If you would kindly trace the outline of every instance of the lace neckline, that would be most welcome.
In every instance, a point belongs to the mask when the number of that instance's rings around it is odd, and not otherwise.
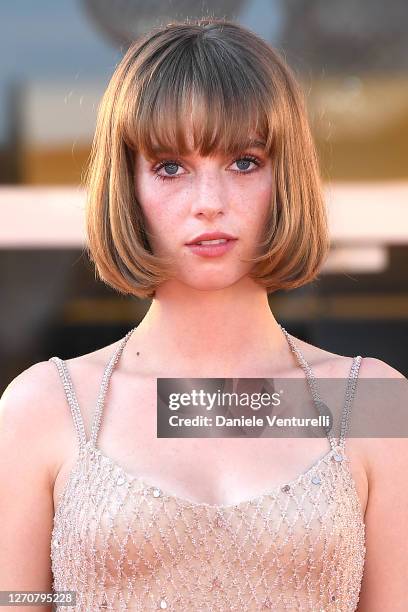
[[[275,497],[282,492],[286,495],[296,486],[313,477],[322,464],[330,460],[341,451],[342,461],[337,463],[347,464],[347,472],[351,476],[349,468],[349,460],[344,450],[337,447],[331,448],[319,458],[308,468],[292,479],[264,489],[261,493],[238,502],[229,504],[213,504],[208,502],[192,500],[186,497],[171,493],[167,489],[153,483],[147,478],[133,474],[126,470],[116,461],[97,448],[92,441],[88,440],[79,453],[70,471],[63,489],[59,496],[56,512],[60,506],[60,502],[66,493],[70,482],[74,474],[83,461],[83,453],[88,454],[92,461],[98,456],[108,465],[117,472],[118,476],[122,477],[123,482],[118,486],[122,486],[126,482],[130,485],[136,483],[143,489],[159,491],[161,496],[175,501],[179,504],[192,509],[206,508],[211,511],[232,511],[247,507],[249,505],[258,505],[267,497]],[[358,496],[357,490],[352,476],[350,480],[354,494]]]

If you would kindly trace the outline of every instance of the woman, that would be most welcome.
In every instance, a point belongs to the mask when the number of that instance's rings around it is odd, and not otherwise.
[[[117,67],[101,103],[88,177],[87,223],[90,253],[101,279],[121,293],[154,300],[141,323],[115,344],[63,362],[57,357],[34,365],[15,378],[3,395],[1,414],[1,589],[75,590],[77,610],[290,610],[382,612],[406,610],[407,526],[408,494],[405,484],[408,450],[406,441],[322,437],[298,440],[270,438],[157,438],[155,428],[156,380],[163,377],[298,378],[345,377],[353,392],[357,376],[399,378],[403,375],[378,359],[340,356],[298,340],[281,328],[268,305],[268,292],[301,286],[315,279],[328,250],[327,225],[316,158],[301,92],[291,71],[278,53],[253,33],[228,21],[210,19],[172,24],[151,31],[132,46]]]

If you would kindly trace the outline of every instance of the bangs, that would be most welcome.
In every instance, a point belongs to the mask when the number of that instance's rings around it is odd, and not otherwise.
[[[211,18],[192,22],[175,22],[148,32],[131,46],[115,70],[100,104],[90,160],[85,179],[87,194],[86,220],[89,252],[101,279],[119,292],[143,298],[155,296],[162,283],[174,278],[173,261],[154,252],[149,240],[149,232],[142,206],[135,194],[135,152],[154,162],[162,153],[182,157],[198,152],[202,157],[218,154],[237,157],[253,146],[261,146],[264,154],[273,160],[273,188],[262,235],[256,245],[256,256],[245,260],[253,265],[249,276],[269,292],[299,287],[315,279],[330,246],[325,205],[321,186],[318,159],[308,121],[304,95],[292,71],[282,56],[262,39],[236,23]]]
[[[198,151],[201,156],[213,155],[218,152],[228,155],[238,154],[247,148],[257,144],[263,147],[267,155],[271,155],[273,127],[271,123],[271,96],[266,85],[267,77],[263,82],[259,72],[259,62],[256,70],[251,67],[251,58],[249,52],[244,57],[239,49],[226,48],[214,39],[205,38],[187,40],[171,49],[144,75],[139,75],[129,86],[131,93],[126,94],[127,104],[122,106],[121,122],[123,139],[134,151],[139,151],[148,159],[154,159],[158,153],[173,153],[182,156]],[[133,91],[135,82],[138,83],[139,92]]]

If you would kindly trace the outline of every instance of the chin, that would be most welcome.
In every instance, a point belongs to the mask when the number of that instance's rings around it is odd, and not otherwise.
[[[214,272],[202,273],[197,272],[191,277],[185,276],[179,280],[190,288],[201,291],[208,291],[221,290],[229,287],[240,281],[248,272],[240,273],[227,273],[219,271],[219,273],[212,271]]]

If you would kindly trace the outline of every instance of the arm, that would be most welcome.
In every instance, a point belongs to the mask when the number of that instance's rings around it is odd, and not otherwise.
[[[49,362],[40,362],[25,370],[8,385],[0,400],[0,590],[16,590],[51,591],[52,580],[50,554],[50,543],[53,520],[53,484],[56,472],[53,438],[55,430],[55,404],[50,393],[51,368]],[[23,609],[38,612],[52,609],[50,605],[44,606],[8,606],[0,609],[9,610]]]
[[[358,612],[406,612],[408,608],[408,438],[377,438],[365,440],[367,461],[369,488],[368,502],[365,515],[366,533],[366,560],[358,608]],[[402,374],[379,360],[371,359],[367,365],[366,375],[370,377],[404,378]]]

